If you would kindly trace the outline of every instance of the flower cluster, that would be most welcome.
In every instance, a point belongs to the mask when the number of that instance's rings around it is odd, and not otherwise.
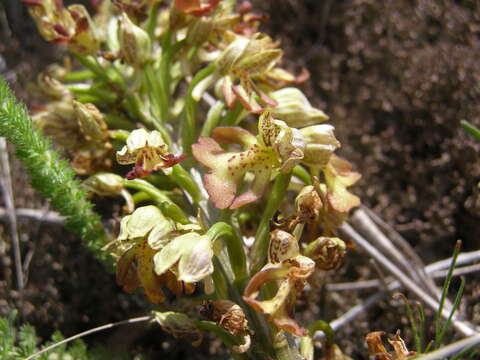
[[[309,336],[304,327],[295,320],[295,304],[314,272],[334,271],[342,265],[347,247],[336,231],[360,200],[348,190],[361,178],[349,163],[334,154],[340,145],[327,115],[312,105],[297,85],[308,78],[304,72],[297,76],[281,67],[282,50],[279,43],[259,31],[259,24],[267,18],[254,13],[247,0],[236,6],[232,0],[96,0],[92,15],[81,5],[64,6],[61,0],[23,0],[46,40],[66,47],[71,54],[62,65],[52,65],[39,76],[35,89],[41,104],[32,108],[34,124],[61,147],[83,182],[83,187],[96,198],[108,196],[114,204],[119,196],[126,202],[124,207],[115,206],[110,234],[117,234],[102,248],[116,260],[116,280],[127,293],[142,290],[150,303],[175,305],[184,312],[155,312],[155,319],[162,328],[177,337],[186,335],[196,346],[203,340],[202,330],[214,331],[239,358],[250,352],[253,358],[278,358],[295,349],[285,340],[284,331],[304,339]],[[201,320],[193,313],[196,308],[205,320]],[[254,234],[253,246],[246,240]]]

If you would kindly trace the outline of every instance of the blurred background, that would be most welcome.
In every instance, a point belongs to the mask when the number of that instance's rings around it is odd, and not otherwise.
[[[464,251],[480,249],[480,146],[459,126],[462,118],[480,127],[480,2],[473,0],[306,0],[252,0],[256,13],[267,14],[269,18],[262,29],[281,43],[285,51],[284,67],[298,74],[305,67],[310,73],[310,78],[302,87],[313,105],[323,109],[330,117],[342,146],[339,154],[353,163],[354,169],[362,174],[362,180],[352,189],[364,203],[404,236],[426,264],[450,256],[456,239],[462,239]],[[57,328],[68,336],[87,328],[141,314],[146,310],[142,298],[125,294],[116,286],[114,278],[83,249],[80,243],[59,225],[41,220],[19,220],[19,232],[27,284],[22,294],[15,290],[15,277],[8,223],[3,211],[0,234],[0,316],[13,308],[18,309],[21,321],[27,321],[36,326],[41,336],[48,337]],[[0,6],[0,72],[12,85],[18,96],[28,103],[28,84],[48,63],[62,60],[62,51],[40,38],[23,5],[18,0],[3,0]],[[368,331],[381,330],[393,333],[407,324],[402,303],[389,300],[380,304],[337,333],[336,339],[354,359],[368,358],[363,339]],[[120,350],[134,348],[152,355],[165,354],[170,359],[201,359],[216,352],[215,344],[191,352],[188,346],[174,346],[170,338],[157,330],[150,332],[151,340],[140,342],[135,334],[146,334],[142,327],[97,336],[89,341],[108,342]],[[337,293],[312,292],[300,300],[300,309],[309,309],[304,316],[306,322],[319,316],[330,321],[372,292]],[[15,207],[48,211],[48,204],[30,189],[26,176],[10,151]],[[318,279],[319,283],[375,278],[367,259],[360,251],[352,249],[342,270],[332,278]],[[468,278],[462,314],[480,325],[480,276],[474,275]],[[128,332],[130,340],[117,343]],[[408,340],[409,333],[407,325],[403,333]],[[4,193],[0,201],[4,210]]]

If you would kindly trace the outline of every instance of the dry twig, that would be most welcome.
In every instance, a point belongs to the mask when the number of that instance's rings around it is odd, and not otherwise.
[[[24,286],[24,282],[20,247],[19,240],[17,222],[15,211],[14,199],[13,198],[13,191],[10,168],[8,152],[5,138],[1,137],[0,140],[0,151],[2,170],[2,175],[0,181],[2,186],[5,204],[7,211],[7,217],[9,222],[15,268],[17,285],[18,290],[22,290]]]

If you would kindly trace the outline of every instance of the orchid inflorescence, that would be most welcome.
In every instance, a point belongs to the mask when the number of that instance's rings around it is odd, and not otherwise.
[[[359,199],[348,190],[360,177],[348,162],[333,153],[340,147],[332,125],[322,123],[329,119],[324,112],[314,107],[296,86],[307,78],[305,70],[297,76],[280,67],[283,53],[279,43],[259,31],[259,26],[267,18],[254,13],[248,0],[238,5],[233,0],[105,0],[92,2],[93,15],[82,5],[64,6],[61,0],[23,0],[45,40],[66,46],[70,54],[61,65],[52,65],[38,77],[36,88],[44,103],[33,110],[33,122],[62,149],[88,192],[97,197],[123,197],[126,205],[113,216],[120,229],[102,248],[116,259],[117,282],[129,293],[142,288],[148,301],[159,306],[155,318],[162,328],[176,336],[189,336],[196,346],[202,341],[202,329],[216,332],[237,357],[288,359],[300,351],[305,358],[312,358],[313,348],[296,347],[286,340],[285,333],[302,338],[313,336],[294,319],[295,303],[313,273],[338,269],[344,258],[347,246],[335,233],[352,208],[359,205]],[[182,307],[182,312],[163,311],[167,305]]]

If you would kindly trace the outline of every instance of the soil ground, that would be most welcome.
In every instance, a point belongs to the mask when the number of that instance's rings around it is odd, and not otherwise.
[[[480,249],[480,203],[478,183],[480,179],[480,146],[460,128],[460,120],[465,119],[480,127],[480,68],[477,61],[480,48],[480,5],[477,1],[455,0],[376,1],[372,0],[279,1],[254,1],[255,9],[271,18],[264,28],[272,37],[281,41],[285,51],[285,67],[298,72],[304,66],[311,72],[311,78],[303,87],[313,104],[328,113],[342,143],[341,156],[350,160],[363,177],[354,190],[366,204],[404,236],[426,263],[449,257],[456,239],[461,239],[465,250]],[[113,279],[82,247],[80,242],[60,227],[30,221],[19,224],[23,257],[31,259],[26,270],[28,282],[23,294],[15,291],[15,275],[13,270],[8,226],[0,225],[0,241],[8,245],[0,255],[0,316],[11,307],[19,310],[21,321],[31,322],[45,339],[57,328],[67,335],[111,321],[115,321],[142,314],[144,303],[140,298],[122,293]],[[18,95],[28,100],[25,86],[44,66],[60,56],[57,50],[41,40],[23,8],[6,2],[13,35],[8,31],[5,13],[0,11],[0,54],[5,63],[0,60],[0,70],[13,85]],[[410,332],[401,302],[389,300],[380,304],[336,334],[337,340],[354,359],[367,359],[363,339],[368,331],[383,330],[392,333],[399,327],[411,345]],[[308,321],[320,315],[327,320],[335,319],[371,291],[335,294],[307,293],[300,306],[310,308],[304,320]],[[214,351],[215,344],[198,352],[188,350],[188,346],[177,346],[164,335],[151,331],[151,341],[126,343],[123,348],[142,350],[153,357],[162,353],[170,359],[201,359]],[[336,276],[327,275],[323,282],[354,281],[378,276],[360,250],[352,249],[346,264]],[[20,165],[12,159],[15,206],[46,210],[48,205],[31,190]],[[480,275],[469,275],[461,314],[479,323]],[[126,330],[88,340],[113,344]],[[134,329],[127,330],[133,340]]]

